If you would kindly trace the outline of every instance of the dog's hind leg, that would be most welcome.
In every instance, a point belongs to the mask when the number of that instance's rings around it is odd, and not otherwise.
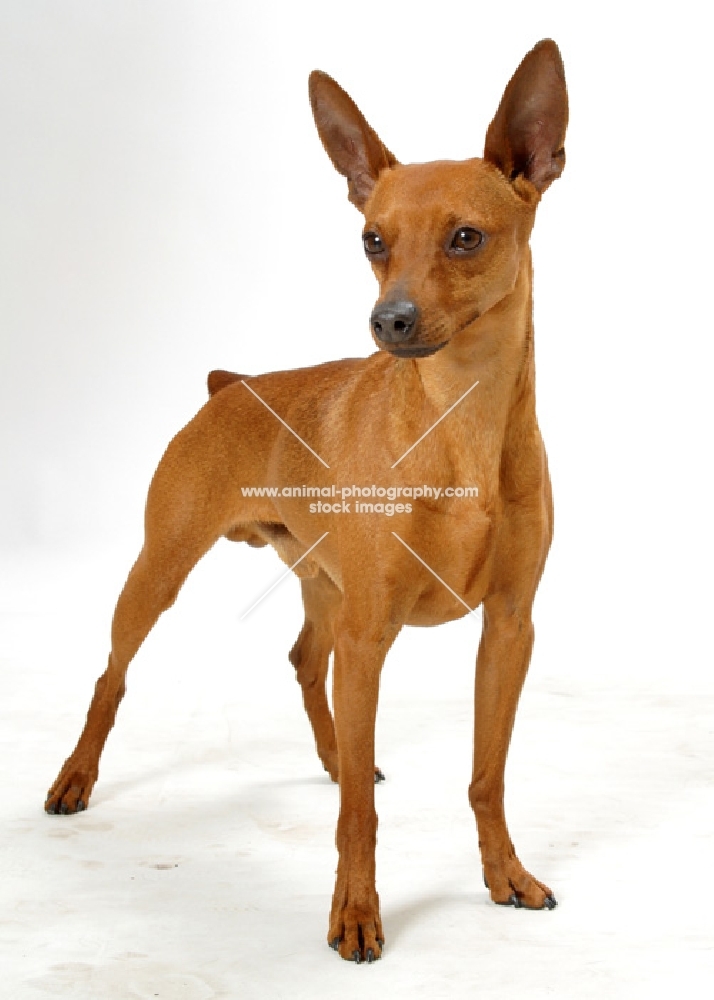
[[[220,477],[213,462],[196,460],[195,449],[191,447],[192,430],[190,425],[171,444],[157,470],[147,500],[144,546],[128,577],[117,603],[112,623],[111,648],[107,669],[97,681],[84,728],[75,749],[62,768],[47,797],[45,808],[48,813],[73,813],[85,809],[98,774],[99,759],[125,690],[125,677],[129,664],[161,613],[172,605],[188,573],[203,555],[226,530],[228,491],[215,488]]]
[[[318,576],[301,580],[305,620],[301,631],[289,654],[290,661],[295,668],[297,679],[301,686],[304,706],[313,730],[318,755],[325,769],[334,782],[338,781],[338,761],[334,724],[326,693],[326,679],[330,657],[333,647],[333,620],[342,600],[341,593],[324,572],[320,571]]]

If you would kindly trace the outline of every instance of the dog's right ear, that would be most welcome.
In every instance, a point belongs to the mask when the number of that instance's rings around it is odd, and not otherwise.
[[[334,166],[348,181],[349,199],[358,209],[362,210],[381,171],[396,165],[398,161],[384,145],[346,92],[326,73],[315,69],[309,76],[309,94],[314,118],[321,141]]]

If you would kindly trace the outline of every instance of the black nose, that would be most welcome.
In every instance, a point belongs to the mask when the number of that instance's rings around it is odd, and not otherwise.
[[[376,306],[370,318],[371,327],[377,339],[385,343],[402,343],[412,338],[416,331],[420,311],[412,301],[399,301],[386,302]]]

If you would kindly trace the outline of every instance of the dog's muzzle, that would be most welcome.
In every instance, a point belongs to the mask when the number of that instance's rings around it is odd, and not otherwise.
[[[429,356],[445,346],[446,342],[438,344],[422,344],[418,342],[419,322],[419,311],[417,306],[409,300],[399,300],[378,304],[370,317],[370,324],[375,337],[380,345],[397,357],[415,358]]]
[[[414,338],[418,328],[419,314],[418,308],[413,302],[406,300],[379,303],[373,311],[370,320],[372,330],[377,340],[386,346],[405,344]]]

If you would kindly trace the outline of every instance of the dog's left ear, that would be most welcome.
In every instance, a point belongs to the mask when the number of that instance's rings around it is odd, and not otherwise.
[[[321,141],[334,166],[348,181],[348,198],[358,209],[362,210],[381,170],[397,165],[397,160],[381,141],[347,93],[326,73],[315,69],[309,76],[309,94],[314,118]]]
[[[524,58],[507,86],[496,114],[486,134],[484,159],[494,164],[510,181],[523,174],[541,193],[562,173],[565,162],[564,141],[568,118],[568,104],[563,64],[557,45],[550,38],[539,42]]]

